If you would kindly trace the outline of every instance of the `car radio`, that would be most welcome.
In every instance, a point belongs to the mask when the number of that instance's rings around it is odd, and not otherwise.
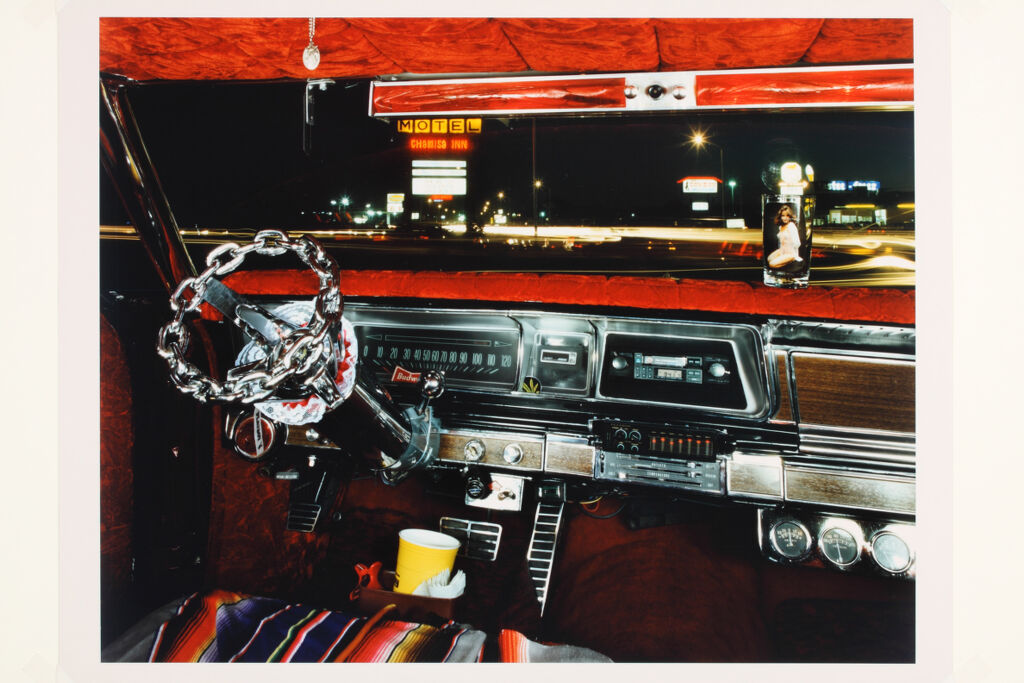
[[[602,394],[609,397],[721,408],[746,408],[746,402],[741,381],[737,374],[733,348],[728,342],[717,340],[623,334],[609,334],[606,339],[604,364],[600,389]]]

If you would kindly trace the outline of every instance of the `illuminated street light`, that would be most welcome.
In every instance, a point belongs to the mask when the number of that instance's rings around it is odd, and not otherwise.
[[[534,181],[534,185],[537,189],[538,188],[542,187],[542,182],[539,178]]]
[[[735,215],[734,204],[734,192],[736,184],[735,179],[731,179],[727,182],[730,188],[730,216]]]
[[[350,203],[350,198],[347,196],[342,196],[340,202],[343,207],[348,207]]]
[[[699,150],[705,145],[718,149],[720,160],[719,189],[723,226],[725,222],[724,189],[724,153],[721,146],[714,143],[710,142],[702,131],[697,131],[690,138],[691,143]]]

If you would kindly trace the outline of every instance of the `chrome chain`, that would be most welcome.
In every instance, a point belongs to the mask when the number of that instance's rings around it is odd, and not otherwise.
[[[306,236],[294,240],[278,230],[264,230],[257,233],[253,242],[245,245],[226,243],[211,251],[206,258],[207,268],[198,276],[184,279],[171,296],[170,306],[175,318],[159,331],[156,352],[168,362],[172,382],[184,393],[193,395],[200,402],[211,401],[253,403],[270,397],[282,382],[294,379],[311,393],[318,393],[315,383],[332,357],[326,350],[334,347],[340,330],[342,306],[336,264],[318,243]],[[307,326],[285,333],[269,354],[243,374],[220,381],[205,374],[185,358],[191,338],[184,322],[185,315],[198,311],[210,279],[232,273],[252,251],[265,256],[276,256],[293,251],[319,278],[319,287],[312,318]]]

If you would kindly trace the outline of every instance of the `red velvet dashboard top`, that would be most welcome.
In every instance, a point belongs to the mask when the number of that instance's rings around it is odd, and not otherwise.
[[[386,297],[622,307],[641,309],[678,310],[910,325],[915,323],[915,292],[895,289],[814,287],[800,290],[777,289],[743,282],[633,277],[555,274],[343,270],[340,274],[342,294],[354,297]],[[281,271],[240,271],[227,276],[224,282],[240,293],[249,295],[310,296],[317,294],[317,277],[310,271],[285,270]]]
[[[785,66],[796,64],[863,63],[913,59],[913,23],[911,19],[734,18],[432,18],[410,17],[316,19],[315,41],[322,55],[319,67],[312,73],[302,65],[302,54],[309,41],[307,18],[107,17],[100,19],[100,70],[137,79],[192,79],[361,78],[393,73],[575,72],[672,71]]]

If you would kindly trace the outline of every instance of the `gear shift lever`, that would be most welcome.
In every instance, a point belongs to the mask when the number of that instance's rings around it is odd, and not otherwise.
[[[416,409],[417,414],[424,415],[427,411],[432,400],[442,395],[445,389],[445,382],[443,373],[432,370],[424,372],[419,383],[419,389],[421,393],[421,399]]]

